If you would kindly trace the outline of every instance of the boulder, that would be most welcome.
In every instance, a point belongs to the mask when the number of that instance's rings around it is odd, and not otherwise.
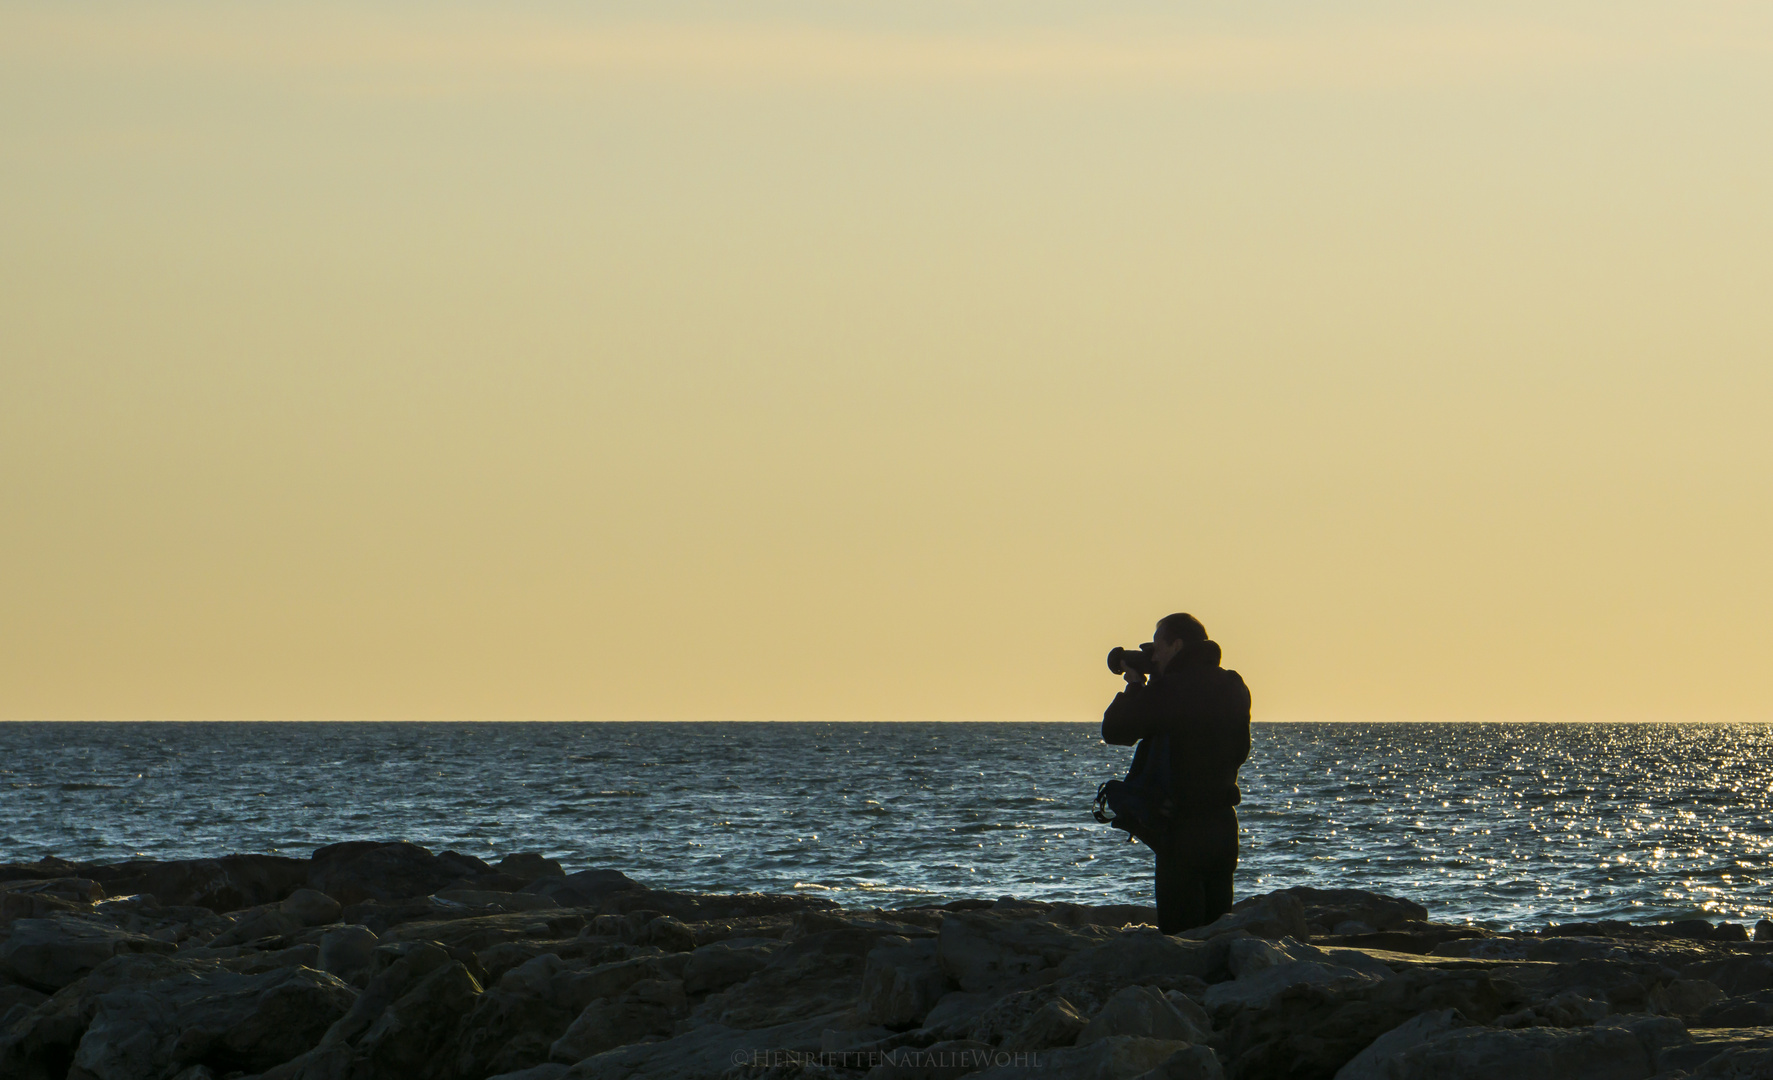
[[[885,1053],[886,1060],[876,1065],[865,1074],[864,1080],[957,1080],[960,1076],[975,1075],[976,1070],[991,1063],[995,1052],[991,1046],[971,1040],[947,1040],[919,1048],[901,1048]]]
[[[1744,1027],[1773,1027],[1773,991],[1762,991],[1749,995],[1744,995],[1719,1001],[1703,1009],[1693,1022],[1693,1026],[1701,1028]]]
[[[1372,933],[1397,929],[1408,924],[1425,922],[1429,916],[1426,908],[1416,902],[1397,897],[1355,889],[1321,889],[1303,886],[1278,890],[1299,900],[1307,924],[1319,933],[1349,934]]]
[[[1129,986],[1114,995],[1088,1023],[1075,1040],[1080,1046],[1102,1039],[1121,1035],[1191,1043],[1206,1042],[1211,1030],[1203,1030],[1160,992],[1148,986]]]
[[[840,1020],[837,1014],[801,1018],[795,1022],[762,1029],[731,1029],[715,1023],[701,1026],[669,1039],[625,1045],[581,1060],[566,1073],[569,1080],[705,1080],[735,1071],[734,1076],[756,1075],[778,1063],[793,1068],[787,1054],[819,1052],[824,1031]],[[755,1074],[738,1070],[756,1069]]]
[[[681,920],[668,916],[662,916],[648,921],[636,936],[637,944],[654,946],[668,952],[689,952],[696,947],[695,932]]]
[[[1753,934],[1752,940],[1758,943],[1767,942],[1773,942],[1773,920],[1763,919],[1757,922]]]
[[[1456,1009],[1444,1009],[1418,1015],[1381,1035],[1335,1073],[1335,1080],[1391,1080],[1392,1061],[1404,1052],[1445,1032],[1471,1026],[1471,1022]]]
[[[547,1064],[551,1046],[568,1030],[583,1003],[562,977],[570,972],[555,954],[542,954],[506,972],[495,987],[482,995],[442,1057],[454,1062],[454,1076],[475,1078]]]
[[[851,1010],[858,1002],[866,956],[879,936],[859,930],[836,930],[795,941],[774,954],[767,965],[748,980],[708,997],[695,1011],[699,1022],[713,1021],[730,1028],[759,1028],[779,1026],[807,1016]]]
[[[103,899],[108,895],[100,883],[89,878],[77,877],[57,877],[41,879],[19,879],[0,882],[0,894],[12,896],[37,896],[54,898],[78,905],[90,904]]]
[[[523,893],[548,897],[563,907],[597,907],[605,897],[617,893],[643,890],[641,886],[620,872],[612,869],[594,869],[559,875],[540,875],[522,890]]]
[[[334,977],[308,968],[281,968],[256,976],[219,970],[182,973],[109,991],[98,996],[92,1019],[76,1048],[72,1066],[94,1080],[126,1080],[170,1075],[197,1064],[219,1075],[231,1072],[262,1072],[311,1048],[356,999],[355,991]]]
[[[528,883],[544,877],[566,877],[565,872],[560,862],[544,857],[540,852],[521,852],[507,855],[496,864],[494,868],[497,873],[523,879]]]
[[[483,990],[461,962],[453,961],[424,976],[377,1017],[357,1042],[354,1056],[374,1076],[428,1076],[432,1062],[444,1057],[444,1052],[473,1010]]]
[[[1206,944],[1183,940],[1158,932],[1154,927],[1121,931],[1102,944],[1081,950],[1064,958],[1058,966],[1063,975],[1117,974],[1129,980],[1146,976],[1189,976],[1205,979],[1222,963],[1222,956]]]
[[[1237,977],[1231,981],[1215,984],[1207,989],[1203,1002],[1209,1011],[1216,1014],[1241,1009],[1265,1009],[1287,990],[1302,986],[1320,986],[1333,991],[1346,991],[1377,983],[1392,974],[1386,967],[1384,974],[1314,959],[1292,959],[1291,952],[1303,952],[1294,941],[1292,950],[1283,950],[1259,939],[1251,938],[1233,942],[1230,963]]]
[[[220,913],[277,902],[308,883],[308,861],[274,855],[231,855],[213,859],[160,861],[152,860],[133,860],[118,864],[82,864],[82,874],[98,881],[110,896],[149,894],[165,905],[202,907]]]
[[[1056,996],[1036,1009],[1023,1026],[1003,1039],[1002,1048],[1009,1051],[1037,1051],[1077,1044],[1088,1023],[1068,1000]]]
[[[177,976],[217,972],[219,965],[216,961],[195,961],[154,953],[123,953],[101,963],[87,975],[20,1016],[15,1015],[9,1025],[0,1030],[0,1076],[10,1080],[60,1080],[66,1073],[78,1044],[97,1011],[98,999],[106,993]]]
[[[932,938],[910,939],[896,935],[879,937],[865,960],[858,1013],[865,1022],[900,1028],[918,1024],[948,990],[947,978],[937,961],[937,942]]]
[[[721,990],[745,980],[767,966],[772,956],[784,946],[781,942],[767,939],[736,938],[701,946],[690,953],[682,975],[686,993],[693,995]]]
[[[568,1065],[550,1062],[528,1068],[510,1072],[501,1073],[488,1078],[488,1080],[563,1080],[570,1068]]]
[[[415,844],[362,841],[329,845],[314,851],[306,883],[346,905],[372,900],[389,901],[427,896],[461,879],[490,873],[492,869],[479,859],[450,852],[440,856]]]
[[[680,979],[649,979],[634,983],[618,996],[599,998],[591,1002],[549,1048],[549,1056],[556,1061],[572,1063],[619,1046],[647,1038],[669,1035],[688,1010],[688,1002]]]
[[[208,943],[210,948],[224,948],[253,942],[280,941],[290,938],[307,928],[307,924],[297,917],[281,910],[281,905],[270,905],[241,911],[230,917],[235,920],[231,926]]]
[[[1657,1071],[1651,1051],[1628,1027],[1599,1026],[1568,1029],[1538,1027],[1514,1030],[1466,1027],[1440,1032],[1381,1061],[1384,1071],[1370,1074],[1393,1080],[1495,1080],[1498,1076],[1516,1080],[1636,1080],[1649,1077]]]
[[[477,909],[496,908],[513,911],[557,910],[561,905],[553,898],[533,893],[517,892],[502,892],[472,889],[443,889],[434,894],[436,899]]]
[[[1029,1052],[1027,1057],[1001,1050],[994,1052],[991,1067],[969,1074],[969,1080],[1026,1080],[1032,1074],[1046,1080],[1132,1080],[1160,1067],[1177,1053],[1191,1049],[1187,1043],[1130,1036],[1111,1036],[1082,1046],[1043,1052]]]
[[[343,907],[337,900],[318,890],[302,888],[294,891],[279,903],[278,908],[281,913],[298,921],[302,926],[311,927],[330,924],[338,921]]]
[[[1139,1076],[1136,1080],[1224,1080],[1223,1068],[1217,1057],[1209,1047],[1197,1045],[1176,1052],[1154,1069]]]
[[[177,948],[173,942],[123,931],[105,923],[76,916],[59,916],[45,919],[18,919],[11,924],[9,936],[0,945],[0,976],[40,991],[51,992],[73,983],[112,957],[129,953],[171,954]]]
[[[317,959],[320,969],[347,979],[369,966],[379,940],[373,932],[363,926],[347,925],[327,932],[320,938]]]
[[[1112,933],[1097,927],[1068,928],[978,912],[961,912],[948,915],[942,922],[938,936],[937,957],[943,972],[965,991],[983,991],[1036,972],[1059,967],[1069,956],[1108,941]]]
[[[1203,940],[1240,930],[1257,937],[1272,938],[1291,937],[1302,940],[1309,935],[1302,902],[1291,891],[1280,891],[1248,898],[1235,904],[1232,910],[1208,925],[1185,931],[1180,937],[1191,940]]]

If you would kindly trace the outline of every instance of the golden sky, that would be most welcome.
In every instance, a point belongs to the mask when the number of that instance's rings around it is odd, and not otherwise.
[[[953,3],[0,3],[0,718],[1094,719],[1116,686],[1101,657],[1174,609],[1202,617],[1268,719],[1773,719],[1773,5],[1757,2]]]

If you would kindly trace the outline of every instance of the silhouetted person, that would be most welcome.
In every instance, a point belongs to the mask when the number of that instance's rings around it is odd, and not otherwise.
[[[1155,675],[1148,684],[1144,674],[1125,672],[1126,687],[1105,710],[1102,737],[1109,745],[1139,744],[1132,767],[1136,772],[1152,749],[1152,736],[1169,735],[1171,813],[1147,825],[1146,841],[1156,856],[1155,889],[1160,931],[1171,934],[1209,923],[1231,909],[1238,852],[1238,823],[1234,808],[1241,800],[1236,773],[1251,751],[1250,693],[1238,673],[1220,667],[1221,652],[1197,618],[1177,612],[1159,621],[1154,636]]]

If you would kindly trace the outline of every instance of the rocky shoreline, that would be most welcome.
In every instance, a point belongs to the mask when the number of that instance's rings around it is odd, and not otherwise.
[[[12,1080],[594,1080],[797,1077],[813,1080],[1007,1080],[1037,1076],[1083,1080],[1540,1080],[1773,1080],[1773,925],[1577,923],[1512,934],[1433,922],[1414,901],[1355,890],[1288,889],[1246,899],[1216,924],[1173,937],[1157,933],[1149,907],[971,900],[910,908],[856,909],[805,896],[690,893],[649,888],[610,868],[572,873],[532,852],[495,863],[401,843],[355,842],[319,848],[309,860],[245,854],[208,860],[79,864],[54,859],[0,867],[0,1076]]]

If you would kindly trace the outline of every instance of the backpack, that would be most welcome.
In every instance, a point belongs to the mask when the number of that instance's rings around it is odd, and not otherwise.
[[[1167,834],[1169,823],[1176,809],[1171,782],[1170,736],[1166,733],[1145,738],[1124,780],[1110,780],[1099,785],[1093,815],[1097,821],[1128,832],[1128,842],[1143,840],[1147,845]]]

